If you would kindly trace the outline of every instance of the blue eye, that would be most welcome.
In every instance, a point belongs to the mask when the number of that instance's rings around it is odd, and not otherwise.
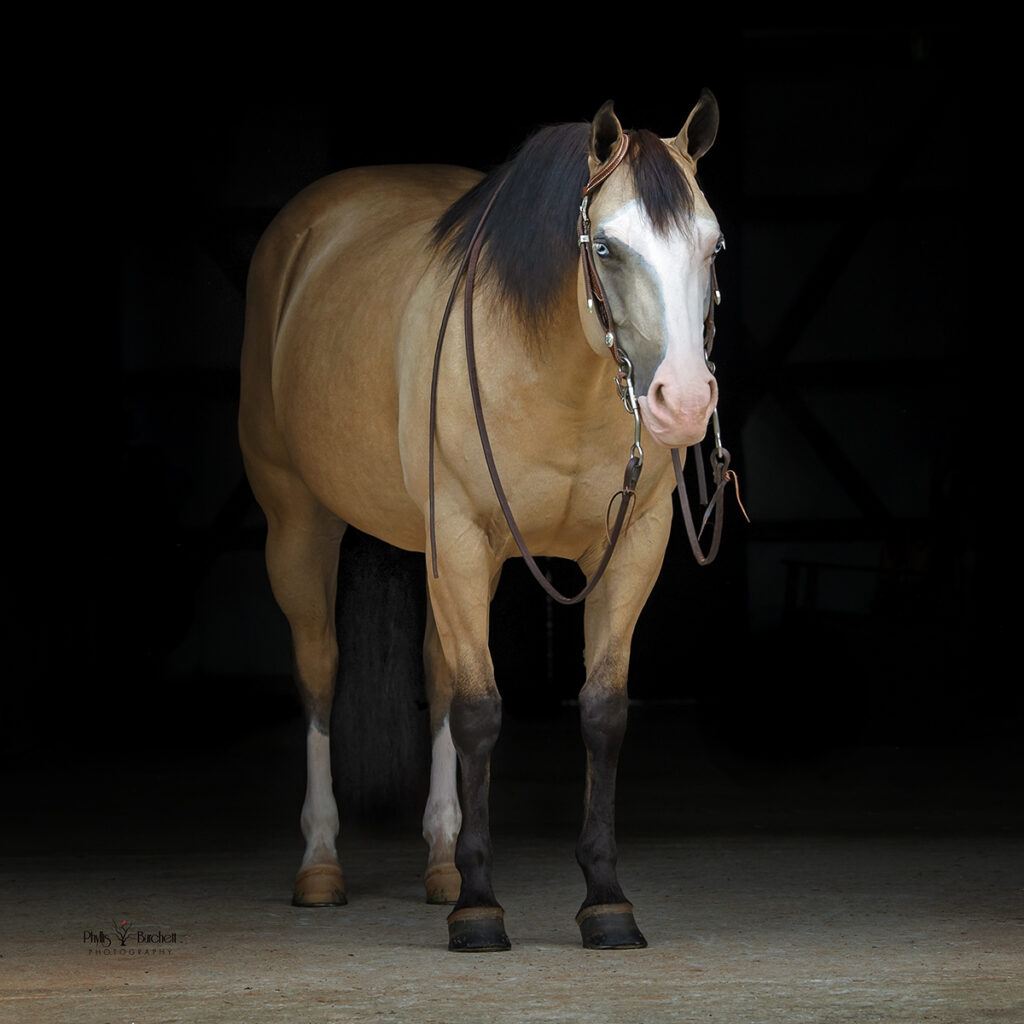
[[[593,245],[593,250],[596,255],[600,257],[605,257],[609,255],[610,251],[606,243],[602,241],[595,241]]]
[[[726,249],[726,244],[724,236],[719,238],[713,253],[713,258]]]

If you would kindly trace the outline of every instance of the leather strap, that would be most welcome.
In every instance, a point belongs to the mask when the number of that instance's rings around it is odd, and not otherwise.
[[[549,596],[558,603],[572,605],[582,602],[594,589],[607,568],[630,511],[643,460],[631,454],[626,466],[617,514],[608,534],[608,541],[602,559],[582,590],[571,598],[564,595],[551,584],[530,552],[516,522],[500,480],[489,439],[480,398],[473,331],[472,303],[476,270],[483,239],[483,228],[492,207],[504,184],[504,178],[497,185],[478,223],[454,281],[441,323],[435,353],[431,383],[428,472],[429,500],[429,527],[433,576],[438,578],[436,534],[434,451],[435,447],[437,386],[443,341],[460,280],[465,276],[464,299],[465,344],[468,374],[476,421],[484,455],[496,497],[510,531],[530,572]],[[589,196],[621,163],[628,147],[628,135],[624,133],[615,152],[588,181],[583,189],[584,208]],[[590,287],[596,284],[603,323],[610,320],[588,242],[585,246],[581,236],[580,249],[590,254],[585,275]],[[581,207],[581,227],[586,219]],[[618,364],[617,353],[609,346]]]
[[[582,602],[595,588],[609,563],[630,512],[642,465],[642,455],[631,454],[626,466],[622,489],[610,500],[621,499],[613,525],[608,530],[607,544],[602,559],[582,590],[570,598],[553,587],[530,552],[516,522],[500,480],[486,426],[479,389],[473,329],[472,303],[477,265],[482,246],[484,225],[505,180],[500,180],[478,222],[454,280],[440,326],[432,370],[430,400],[428,475],[429,497],[429,534],[433,576],[438,577],[435,506],[435,467],[436,407],[441,353],[446,330],[460,281],[465,277],[464,298],[465,347],[469,382],[481,445],[495,494],[509,529],[530,572],[545,592],[558,603],[572,605]],[[700,504],[707,506],[698,532],[693,525],[678,449],[671,450],[679,499],[693,554],[700,565],[710,564],[717,555],[723,524],[724,485],[735,476],[728,471],[729,453],[718,444],[714,469],[716,490],[709,504],[700,447],[695,445]],[[588,181],[583,189],[578,226],[579,240],[587,298],[605,332],[607,348],[620,370],[625,363],[616,347],[613,322],[595,264],[587,214],[589,197],[623,161],[629,146],[629,135],[624,132],[615,152]],[[709,369],[715,371],[709,358],[715,333],[714,308],[720,299],[713,262],[709,306],[705,319],[704,346]],[[709,553],[705,555],[699,547],[700,536],[712,511],[717,514]]]
[[[466,272],[465,299],[465,344],[469,379],[475,415],[484,455],[497,499],[510,531],[530,572],[549,596],[557,602],[566,605],[573,605],[582,601],[590,594],[601,578],[610,560],[628,514],[640,471],[640,461],[632,456],[627,463],[618,511],[601,561],[583,589],[573,597],[567,597],[555,588],[540,569],[529,550],[516,522],[501,483],[494,460],[482,409],[476,365],[472,317],[472,299],[477,261],[481,242],[478,238],[472,250]]]
[[[696,561],[701,565],[707,565],[714,561],[718,553],[724,518],[724,488],[729,476],[728,471],[729,453],[724,449],[719,449],[724,455],[724,461],[715,463],[714,472],[717,486],[711,501],[707,499],[701,449],[698,444],[691,447],[695,454],[699,480],[700,502],[705,508],[699,531],[695,529],[683,474],[683,468],[678,449],[672,449],[672,458],[675,474],[679,501],[689,542]],[[712,512],[716,513],[711,543],[707,555],[702,551],[699,541],[704,528]]]
[[[438,578],[436,539],[435,495],[435,468],[436,406],[441,354],[448,322],[460,282],[466,271],[472,251],[479,249],[483,228],[492,207],[504,184],[504,178],[497,185],[476,227],[469,246],[461,262],[453,283],[440,326],[433,364],[431,381],[429,427],[428,475],[429,529],[433,578]]]
[[[588,304],[597,316],[605,335],[605,342],[617,366],[622,361],[616,345],[614,325],[596,266],[593,251],[593,239],[590,233],[590,222],[587,213],[590,197],[622,162],[628,150],[630,137],[625,131],[616,150],[583,187],[580,211],[577,221],[577,232],[583,267],[583,275]]]

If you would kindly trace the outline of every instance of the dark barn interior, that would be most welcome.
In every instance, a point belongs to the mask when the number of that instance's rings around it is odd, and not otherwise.
[[[258,236],[283,203],[306,184],[341,167],[394,162],[446,162],[490,169],[541,124],[588,119],[610,97],[623,123],[673,136],[704,85],[716,92],[723,123],[700,179],[726,233],[716,348],[722,429],[751,522],[729,501],[721,553],[711,567],[695,565],[678,515],[662,575],[635,633],[630,672],[631,727],[621,768],[624,834],[742,834],[751,831],[966,835],[1019,844],[1022,833],[1021,691],[1001,671],[1003,632],[983,608],[980,538],[988,531],[976,429],[964,430],[964,352],[979,312],[962,254],[982,241],[958,238],[950,215],[983,175],[949,152],[975,102],[973,39],[957,26],[722,28],[663,63],[645,60],[639,44],[577,64],[528,34],[464,61],[432,59],[427,40],[368,46],[369,66],[347,62],[247,80],[246,62],[196,54],[171,71],[131,56],[78,119],[77,185],[56,173],[52,202],[88,182],[86,220],[103,225],[101,247],[74,254],[92,284],[70,293],[89,325],[66,334],[61,365],[33,355],[27,368],[52,391],[59,429],[74,442],[54,472],[55,431],[12,423],[11,472],[33,484],[14,514],[20,523],[5,594],[10,684],[4,689],[0,752],[12,808],[2,849],[4,879],[16,892],[20,871],[58,837],[65,853],[110,848],[115,834],[189,850],[231,845],[231,834],[283,833],[298,862],[303,753],[286,626],[271,597],[262,558],[263,522],[243,475],[235,431],[246,268]],[[335,770],[344,814],[369,829],[416,831],[427,753],[420,659],[425,574],[422,555],[398,552],[352,530],[343,547],[339,618],[345,623],[335,732],[344,742]],[[572,701],[583,680],[581,611],[552,604],[517,561],[507,565],[494,605],[491,642],[507,721],[493,771],[508,823],[576,828],[583,766]],[[1019,977],[985,992],[992,1005],[1023,1006]],[[542,784],[549,766],[567,784],[568,804]],[[565,588],[579,582],[575,566],[548,563]],[[355,382],[353,401],[373,402],[373,382]],[[1005,895],[1020,920],[1020,874]],[[238,802],[203,808],[231,792]]]

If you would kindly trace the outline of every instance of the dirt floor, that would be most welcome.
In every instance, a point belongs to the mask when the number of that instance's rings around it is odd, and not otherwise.
[[[221,749],[137,746],[125,759],[21,757],[6,781],[9,807],[0,858],[0,1020],[5,1024],[123,1022],[430,1022],[434,1024],[572,1024],[583,1021],[861,1024],[1024,1022],[1024,823],[1021,760],[1001,750],[833,749],[797,764],[722,754],[700,742],[684,709],[640,708],[633,712],[620,783],[620,874],[650,946],[640,951],[583,951],[573,917],[584,891],[572,851],[578,821],[580,748],[571,709],[543,723],[506,722],[494,770],[495,882],[514,949],[507,953],[466,955],[446,951],[445,909],[422,902],[423,844],[413,823],[345,828],[340,842],[350,894],[346,908],[302,911],[289,905],[291,879],[302,849],[297,820],[302,788],[301,721],[266,724]]]

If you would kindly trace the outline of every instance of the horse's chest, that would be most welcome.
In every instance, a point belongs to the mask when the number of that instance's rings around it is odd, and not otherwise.
[[[632,433],[629,422],[624,418],[618,429],[592,425],[585,431],[556,431],[536,426],[509,439],[506,450],[495,447],[493,459],[509,504],[525,535],[550,553],[562,553],[561,549],[574,550],[604,535],[608,508],[614,496],[622,488],[624,467],[629,456]],[[498,507],[492,482],[489,478],[479,486],[480,499]]]

